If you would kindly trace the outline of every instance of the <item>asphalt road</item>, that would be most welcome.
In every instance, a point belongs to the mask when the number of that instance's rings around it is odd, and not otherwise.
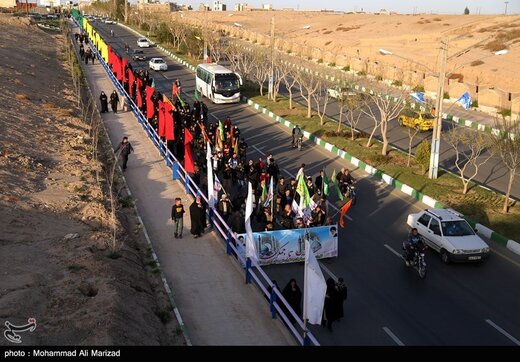
[[[330,273],[344,278],[349,290],[349,297],[345,304],[345,318],[333,326],[333,333],[319,326],[310,327],[322,345],[520,345],[520,257],[491,242],[492,255],[485,263],[444,265],[436,253],[427,250],[428,275],[425,280],[420,280],[416,272],[405,267],[399,256],[401,245],[407,234],[406,216],[423,208],[422,204],[382,183],[377,182],[344,161],[305,141],[301,153],[289,148],[290,135],[288,130],[244,104],[214,105],[205,100],[211,114],[221,119],[229,115],[249,144],[248,158],[255,158],[271,152],[286,175],[294,175],[302,162],[307,164],[306,173],[314,176],[325,166],[328,174],[345,166],[353,169],[358,182],[358,204],[349,211],[345,229],[341,230],[339,240],[339,257],[321,261]],[[187,95],[194,94],[195,74],[166,57],[158,48],[144,49],[148,57],[161,56],[169,63],[169,71],[153,74],[156,86],[161,92],[170,93],[172,81],[179,78]],[[137,36],[118,25],[94,24],[112,47],[122,54],[124,41],[134,48]],[[282,289],[292,276],[303,286],[303,267],[301,263],[265,267],[270,277],[277,280]],[[108,38],[109,28],[115,29],[116,37]],[[342,205],[331,200],[336,208]],[[141,62],[140,67],[147,67],[147,63]]]

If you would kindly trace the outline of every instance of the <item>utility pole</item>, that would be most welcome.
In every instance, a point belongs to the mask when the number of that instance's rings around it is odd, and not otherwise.
[[[504,4],[505,2],[505,15],[507,15],[507,9],[509,1],[505,1]]]
[[[274,78],[275,46],[275,17],[273,16],[271,20],[271,35],[270,33],[271,41],[271,62],[269,79],[268,92],[268,99],[275,101],[274,96]]]
[[[441,60],[438,81],[438,87],[436,105],[436,120],[434,126],[432,137],[431,153],[430,160],[429,173],[428,177],[431,179],[437,179],[438,175],[440,148],[440,142],[442,126],[442,111],[445,79],[446,73],[446,67],[448,47],[448,37],[441,40],[440,56]]]

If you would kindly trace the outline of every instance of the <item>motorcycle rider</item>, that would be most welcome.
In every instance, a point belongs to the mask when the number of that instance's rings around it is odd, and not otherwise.
[[[412,228],[408,238],[405,243],[406,257],[406,266],[412,265],[416,249],[419,252],[423,251],[426,248],[421,236],[418,233],[417,228]]]
[[[349,192],[349,186],[352,186],[356,181],[356,180],[351,174],[348,168],[342,168],[339,174],[336,176],[339,183],[341,192],[342,192],[346,197]]]
[[[293,148],[296,147],[296,142],[299,138],[303,137],[303,133],[300,128],[299,125],[297,125],[293,128],[292,133],[292,142],[291,144]]]

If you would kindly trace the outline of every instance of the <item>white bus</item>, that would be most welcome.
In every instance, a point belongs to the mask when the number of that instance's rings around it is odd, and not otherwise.
[[[240,76],[227,68],[217,64],[211,63],[213,64],[199,64],[196,69],[196,87],[199,93],[211,100],[214,103],[236,103],[240,101],[240,87],[242,84],[242,80]]]

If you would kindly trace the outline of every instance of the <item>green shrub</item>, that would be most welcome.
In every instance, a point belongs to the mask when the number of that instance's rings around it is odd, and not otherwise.
[[[377,75],[376,78],[377,81],[382,81],[383,79],[384,78],[380,75]]]
[[[421,142],[417,148],[415,158],[416,162],[421,166],[423,174],[428,170],[429,166],[431,150],[431,145],[429,141],[425,139]]]
[[[321,63],[319,64],[323,63],[323,59],[321,58],[319,59],[318,59],[317,63]]]
[[[357,75],[361,76],[365,76],[368,74],[364,71],[361,71],[357,73]]]
[[[500,115],[504,118],[510,116],[511,116],[511,109],[501,109],[501,110],[497,112]]]
[[[140,25],[140,29],[144,31],[149,31],[150,29],[150,27],[148,23],[143,23]]]
[[[471,108],[478,108],[478,100],[474,100],[471,104]]]
[[[443,95],[443,99],[450,99],[449,93],[448,92],[444,92]]]
[[[334,62],[333,62],[329,64],[329,66],[334,67],[336,67],[336,63]]]
[[[134,206],[134,200],[131,196],[127,196],[119,199],[119,203],[122,208],[130,208]]]
[[[350,71],[350,66],[348,65],[349,66],[344,66],[342,69],[342,70],[347,72]]]
[[[425,90],[423,86],[419,85],[418,85],[414,87],[413,90],[415,92],[424,92]]]
[[[401,87],[402,85],[402,81],[398,80],[394,80],[392,83],[393,86]]]

